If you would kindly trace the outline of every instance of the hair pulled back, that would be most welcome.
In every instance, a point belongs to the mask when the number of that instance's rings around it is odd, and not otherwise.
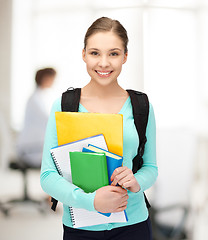
[[[118,20],[114,20],[110,18],[106,17],[100,17],[91,24],[86,33],[84,39],[84,48],[86,51],[87,40],[88,42],[89,37],[96,33],[100,32],[104,32],[111,31],[114,33],[122,40],[124,49],[124,54],[129,51],[128,50],[127,45],[129,40],[128,39],[127,32],[125,28],[123,26]]]

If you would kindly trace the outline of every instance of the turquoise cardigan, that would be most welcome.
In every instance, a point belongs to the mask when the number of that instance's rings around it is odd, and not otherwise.
[[[94,207],[94,200],[96,192],[90,193],[86,193],[81,189],[75,185],[67,181],[58,174],[50,153],[50,149],[58,145],[57,141],[57,137],[55,117],[55,111],[61,111],[61,96],[54,101],[50,114],[47,125],[43,150],[41,170],[40,181],[41,187],[46,193],[63,203],[63,212],[62,223],[67,226],[72,227],[69,210],[69,206],[86,209],[90,211],[96,211]],[[94,231],[105,230],[109,230],[118,227],[125,226],[141,222],[148,218],[148,210],[146,206],[143,192],[153,185],[158,175],[158,169],[156,161],[156,128],[154,112],[151,102],[149,104],[149,113],[146,134],[147,140],[143,157],[144,163],[142,168],[136,173],[134,175],[138,182],[141,188],[138,192],[135,193],[128,190],[129,197],[126,211],[128,218],[128,222],[124,223],[115,223],[103,224],[87,227],[83,227],[79,229],[94,230]],[[134,123],[132,108],[130,97],[129,96],[119,113],[123,115],[123,166],[126,166],[132,170],[132,160],[137,153],[139,142],[139,138]],[[80,103],[78,112],[88,112]]]

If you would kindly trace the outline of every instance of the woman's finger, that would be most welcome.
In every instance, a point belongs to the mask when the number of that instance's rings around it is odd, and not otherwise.
[[[134,181],[130,180],[125,182],[121,185],[125,188],[127,188],[132,187],[133,183],[133,182]]]
[[[126,206],[128,203],[128,201],[126,200],[122,202],[121,201],[120,207]]]
[[[112,183],[110,184],[115,185],[116,185],[118,182],[120,186],[121,184],[119,183],[122,179],[127,177],[129,180],[133,174],[132,171],[133,170],[131,170],[127,168],[128,169],[126,169],[120,173],[116,175],[115,176]]]
[[[115,177],[115,176],[128,169],[125,165],[124,167],[120,167],[116,168],[111,176],[111,181],[113,181]]]
[[[126,205],[118,208],[114,211],[112,212],[119,212],[123,211],[128,207]]]
[[[125,195],[126,193],[127,195],[127,190],[119,186],[111,186],[111,190],[114,192],[120,193]]]
[[[127,201],[129,197],[130,196],[126,196],[122,198],[122,201]]]
[[[126,183],[132,180],[131,175],[130,177],[129,175],[125,177],[118,181],[118,184],[123,187],[124,187],[125,184],[126,186]]]

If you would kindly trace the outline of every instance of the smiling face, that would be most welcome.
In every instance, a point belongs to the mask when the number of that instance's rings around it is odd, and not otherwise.
[[[122,41],[115,33],[108,31],[110,32],[100,32],[96,33],[89,37],[87,42],[86,49],[82,49],[82,55],[83,59],[86,64],[87,72],[91,77],[91,81],[95,81],[99,84],[105,86],[110,84],[116,81],[122,69],[122,65],[126,62],[128,53],[124,53],[124,49]]]

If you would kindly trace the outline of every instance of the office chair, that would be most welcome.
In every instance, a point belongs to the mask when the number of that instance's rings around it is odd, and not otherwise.
[[[31,198],[28,194],[28,188],[27,177],[28,171],[32,170],[36,170],[39,171],[40,169],[40,167],[32,167],[23,162],[19,159],[14,159],[10,162],[9,167],[10,169],[21,172],[23,179],[23,196],[20,198],[18,198],[12,199],[3,204],[2,206],[4,214],[8,216],[10,211],[14,206],[14,204],[19,203],[29,203],[33,205],[38,209],[40,213],[45,213],[47,208],[46,209],[46,205],[45,200],[36,200]],[[10,205],[10,207],[7,206]]]
[[[187,238],[187,234],[185,230],[185,225],[188,215],[188,207],[181,205],[178,204],[162,208],[155,208],[152,206],[150,210],[150,218],[152,223],[153,239],[154,240],[178,240],[185,239]],[[168,224],[161,223],[157,221],[157,216],[162,213],[168,211],[166,212],[171,211],[175,209],[181,209],[182,211],[182,215],[180,220],[175,226]]]
[[[5,215],[9,214],[8,213],[8,212],[7,208],[5,208],[3,203],[1,201],[0,203],[0,211]]]

